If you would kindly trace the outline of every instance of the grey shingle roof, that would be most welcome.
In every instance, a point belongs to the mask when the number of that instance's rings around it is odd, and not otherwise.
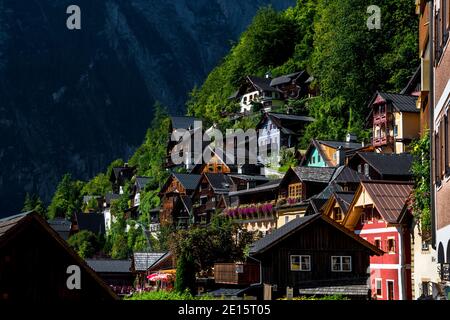
[[[313,214],[315,215],[306,216],[295,219],[289,222],[278,229],[274,230],[271,234],[269,234],[257,241],[252,245],[250,249],[250,253],[255,254],[261,251],[274,244],[292,232],[305,226],[309,223],[317,219],[322,215],[318,214]]]
[[[52,220],[48,220],[47,222],[53,230],[54,230],[65,240],[69,239],[70,229],[71,231],[72,222],[64,218],[56,218]]]
[[[334,173],[335,169],[336,168],[324,167],[304,167],[298,166],[300,167],[294,167],[293,169],[294,171],[301,181],[328,183],[331,179]]]
[[[336,141],[320,140],[316,140],[321,144],[323,144],[332,148],[337,149],[342,146],[344,149],[345,150],[350,149],[354,149],[361,148],[361,143],[352,142],[340,141]]]
[[[77,223],[80,230],[85,230],[90,231],[97,235],[98,234],[104,234],[105,232],[105,227],[104,214],[102,213],[77,213],[76,216]]]
[[[314,118],[307,116],[303,116],[290,114],[274,113],[268,113],[269,116],[275,118],[283,120],[301,121],[308,122],[313,122],[314,120]]]
[[[215,192],[228,192],[230,188],[233,184],[233,182],[230,177],[224,174],[220,173],[206,173],[205,175]]]
[[[120,195],[118,194],[111,193],[107,193],[105,197],[105,201],[107,205],[110,205],[112,200],[116,200],[119,199]]]
[[[343,211],[344,213],[348,213],[347,212],[354,197],[355,193],[356,192],[337,192],[333,195],[335,195],[336,200]]]
[[[332,182],[339,183],[358,183],[361,181],[366,180],[365,176],[350,168],[346,166],[341,166],[336,169],[336,170],[331,180]]]
[[[328,286],[309,288],[303,288],[299,289],[299,295],[333,295],[356,296],[368,296],[369,290],[368,286],[365,284],[361,285],[352,285],[332,286]]]
[[[406,95],[394,93],[378,92],[378,93],[382,98],[388,102],[391,102],[395,109],[396,109],[401,112],[405,112],[418,113],[420,112],[416,105],[418,97],[416,96]]]
[[[172,127],[174,129],[189,129],[194,127],[194,121],[202,121],[199,119],[194,117],[184,116],[173,116],[171,117]]]
[[[301,72],[290,73],[292,74],[283,75],[279,77],[277,77],[271,80],[270,85],[271,86],[275,86],[288,83],[292,81],[294,79],[298,77],[304,73],[304,71],[299,71]]]
[[[131,260],[123,260],[101,259],[86,259],[87,264],[91,267],[94,271],[104,273],[130,273],[131,271]]]
[[[150,177],[146,177],[138,176],[140,177],[136,177],[136,186],[137,186],[139,190],[143,190],[146,186],[151,180],[151,178]]]
[[[0,237],[2,237],[9,230],[16,226],[17,222],[18,223],[27,216],[29,212],[25,213],[23,213],[15,215],[10,216],[0,219]]]
[[[187,174],[173,173],[174,177],[178,180],[180,181],[180,182],[186,190],[195,190],[200,180],[201,176],[202,175],[194,174]]]
[[[359,152],[355,154],[360,156],[371,166],[377,171],[381,174],[385,175],[404,176],[411,176],[411,168],[413,159],[412,155],[407,153],[397,154],[390,154],[370,152]]]
[[[276,179],[263,184],[251,189],[231,192],[228,194],[231,196],[237,196],[247,194],[257,193],[259,192],[275,190],[279,188],[280,183],[282,179]]]
[[[134,266],[135,270],[138,271],[145,271],[163,256],[167,253],[161,252],[136,252],[133,254]]]
[[[271,80],[270,78],[265,78],[254,76],[248,76],[248,78],[252,84],[260,90],[263,91],[278,91],[278,89],[274,88],[275,87],[270,86]]]

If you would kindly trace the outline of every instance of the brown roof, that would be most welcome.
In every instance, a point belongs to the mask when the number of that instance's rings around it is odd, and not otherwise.
[[[378,211],[385,221],[392,223],[397,223],[408,198],[412,191],[413,187],[412,183],[403,182],[371,181],[362,182],[362,185],[371,197]]]

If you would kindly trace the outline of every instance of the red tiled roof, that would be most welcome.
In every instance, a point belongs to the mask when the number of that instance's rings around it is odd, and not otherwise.
[[[376,208],[385,221],[392,223],[397,223],[407,200],[412,191],[413,187],[413,183],[401,182],[371,182],[367,181],[361,183],[372,199]]]

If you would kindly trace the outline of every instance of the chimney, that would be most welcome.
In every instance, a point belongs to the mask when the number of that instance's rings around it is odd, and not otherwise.
[[[357,142],[357,136],[355,134],[351,133],[347,133],[346,140],[346,142]]]
[[[336,164],[337,166],[341,166],[344,165],[345,159],[345,152],[343,147],[341,146],[339,146],[336,152]]]

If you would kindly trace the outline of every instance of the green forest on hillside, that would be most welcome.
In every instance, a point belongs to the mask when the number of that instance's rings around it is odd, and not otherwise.
[[[277,12],[270,7],[260,9],[252,23],[233,46],[229,53],[209,75],[202,86],[194,88],[187,103],[187,113],[203,119],[206,126],[216,122],[222,129],[232,125],[220,112],[225,111],[236,112],[236,105],[227,99],[238,87],[247,75],[263,76],[268,70],[275,76],[306,69],[315,79],[313,85],[319,89],[320,95],[305,102],[306,112],[317,120],[307,127],[302,147],[313,137],[323,139],[342,139],[349,130],[366,139],[368,133],[364,129],[364,120],[368,113],[367,103],[376,90],[399,91],[404,87],[418,65],[417,42],[417,20],[414,1],[408,0],[378,0],[375,4],[381,8],[381,30],[368,30],[366,23],[368,17],[366,0],[298,0],[297,5],[282,12]],[[156,103],[154,118],[142,144],[128,162],[131,166],[137,166],[138,175],[151,177],[151,181],[141,196],[141,221],[145,222],[151,209],[159,206],[158,190],[169,174],[163,167],[168,135],[169,119],[167,109]],[[112,167],[124,164],[120,159],[113,162],[105,172],[99,174],[87,183],[74,180],[66,174],[58,186],[47,212],[48,217],[69,217],[75,212],[83,210],[82,197],[86,195],[104,195],[111,190],[109,179]],[[129,202],[130,181],[120,199],[113,204],[112,211],[119,218],[108,238],[97,242],[103,245],[106,253],[116,258],[124,258],[133,250],[142,249],[147,245],[140,230],[124,234],[125,222],[123,218]],[[44,211],[41,201],[29,195],[23,209]],[[251,120],[245,118],[240,124],[245,129],[251,125]],[[154,243],[154,248],[163,249],[166,244]],[[81,247],[81,240],[75,239],[74,246]],[[80,251],[84,253],[93,251],[83,247]],[[83,235],[88,239],[93,235]]]
[[[369,30],[366,23],[370,15],[367,11],[367,0],[298,0],[296,6],[279,13],[269,7],[261,9],[246,32],[241,37],[221,63],[210,73],[205,82],[200,88],[194,88],[187,104],[189,114],[201,117],[208,123],[216,122],[225,126],[229,125],[220,114],[220,110],[236,111],[235,103],[227,99],[238,87],[247,75],[262,76],[269,71],[275,76],[306,69],[315,79],[314,85],[318,87],[321,95],[307,102],[308,113],[318,121],[309,126],[303,144],[313,137],[324,139],[341,139],[349,130],[355,133],[361,138],[367,138],[363,123],[368,112],[367,103],[376,90],[383,90],[397,92],[404,87],[418,65],[417,42],[417,20],[414,2],[409,0],[385,0],[374,3],[381,8],[381,30]]]

